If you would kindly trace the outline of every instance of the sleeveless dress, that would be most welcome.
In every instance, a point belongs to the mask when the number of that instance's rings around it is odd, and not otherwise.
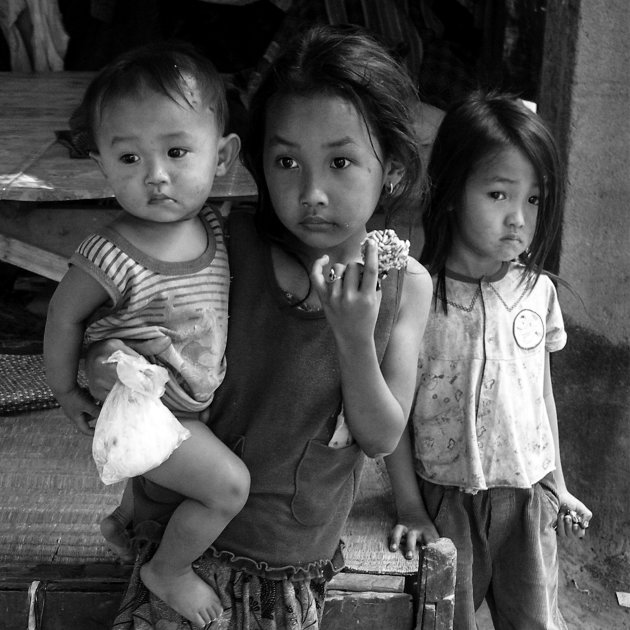
[[[225,613],[209,627],[214,629],[265,630],[319,629],[327,581],[343,567],[340,538],[357,489],[365,455],[355,443],[340,449],[329,446],[341,408],[341,385],[334,338],[322,311],[308,311],[293,307],[275,280],[269,245],[258,237],[250,214],[235,212],[230,217],[230,264],[233,276],[230,294],[230,318],[227,352],[228,370],[211,406],[209,427],[243,459],[251,474],[251,492],[245,507],[228,525],[211,548],[192,566],[218,592]],[[141,478],[133,480],[136,505],[135,534],[140,543],[140,554],[115,628],[182,630],[191,626],[144,589],[137,570],[150,556],[169,516],[181,497]],[[379,360],[383,358],[398,308],[402,274],[392,274],[382,283],[383,298],[374,336]]]

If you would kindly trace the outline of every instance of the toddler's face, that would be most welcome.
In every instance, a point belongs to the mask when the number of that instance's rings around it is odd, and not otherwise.
[[[163,94],[147,91],[137,96],[131,96],[106,106],[96,133],[98,153],[93,155],[112,188],[117,200],[128,213],[142,220],[165,223],[184,220],[196,216],[210,194],[217,167],[222,139],[218,131],[214,113],[202,104],[194,89],[190,96],[193,107],[178,97],[174,100]]]
[[[531,244],[536,226],[540,191],[536,174],[531,163],[519,149],[511,147],[502,150],[477,166],[467,180],[462,199],[455,211],[456,226],[451,257],[458,260],[459,264],[454,270],[476,277],[493,274],[499,269],[502,262],[515,259]]]

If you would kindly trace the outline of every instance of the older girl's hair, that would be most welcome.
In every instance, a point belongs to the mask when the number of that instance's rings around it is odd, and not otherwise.
[[[423,219],[425,241],[420,260],[437,279],[437,294],[446,310],[445,267],[452,246],[455,218],[469,176],[481,162],[505,148],[514,147],[521,151],[532,164],[539,183],[540,191],[537,219],[532,243],[519,259],[524,266],[524,281],[533,285],[541,272],[561,227],[564,196],[564,173],[555,141],[542,118],[513,96],[490,92],[476,92],[450,107],[441,124],[433,146],[428,169],[428,191],[425,197]]]
[[[314,26],[298,35],[269,69],[251,100],[250,109],[249,132],[244,138],[243,160],[255,179],[259,193],[257,224],[262,234],[282,242],[283,229],[271,204],[263,170],[263,152],[266,118],[271,100],[278,96],[293,95],[305,96],[328,95],[340,97],[353,104],[365,122],[369,133],[378,141],[385,156],[400,164],[404,169],[402,179],[391,196],[381,202],[389,215],[400,208],[408,207],[414,202],[419,206],[423,172],[420,150],[414,130],[413,110],[418,101],[416,88],[405,70],[375,37],[358,26]]]
[[[193,79],[204,106],[209,108],[214,112],[220,133],[223,134],[228,121],[228,109],[223,81],[213,64],[192,46],[184,42],[170,41],[150,44],[136,48],[121,55],[102,69],[91,82],[86,91],[79,111],[82,119],[81,126],[87,131],[90,148],[96,150],[96,135],[103,113],[109,105],[127,97],[141,95],[146,91],[162,94],[178,102],[183,101],[192,106],[189,98],[190,90],[189,80]]]

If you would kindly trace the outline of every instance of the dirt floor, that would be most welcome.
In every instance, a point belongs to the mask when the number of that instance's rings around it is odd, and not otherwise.
[[[624,607],[618,603],[617,592],[630,593],[630,558],[622,556],[612,557],[604,557],[596,552],[596,525],[583,541],[564,541],[560,548],[561,575],[560,580],[560,604],[569,628],[579,630],[613,630],[630,629],[630,608]],[[590,535],[595,545],[591,544]]]
[[[624,607],[618,603],[617,592],[630,592],[630,557],[624,554],[610,557],[599,552],[597,523],[595,518],[584,541],[560,541],[560,605],[570,630],[630,630],[630,608]],[[0,263],[0,353],[40,353],[47,303],[56,283],[41,278]],[[484,606],[478,613],[478,630],[494,630],[488,609]]]
[[[589,537],[596,533],[594,526],[583,541],[562,541],[560,545],[560,569],[559,590],[560,606],[569,630],[623,630],[630,629],[630,608],[619,606],[616,592],[630,592],[630,558],[607,558],[599,556],[589,541]],[[477,615],[478,630],[494,630],[489,610],[484,605]]]

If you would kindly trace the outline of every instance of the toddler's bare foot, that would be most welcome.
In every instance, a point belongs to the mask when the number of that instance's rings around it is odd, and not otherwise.
[[[112,552],[118,556],[122,562],[129,563],[133,563],[135,556],[134,557],[133,547],[124,523],[118,519],[114,513],[103,519],[100,524],[100,530],[108,545]]]
[[[166,573],[155,569],[154,562],[150,561],[141,567],[140,572],[141,579],[147,588],[182,616],[194,624],[202,628],[211,621],[219,617],[222,612],[222,606],[216,592],[194,572],[191,566],[182,572],[175,573],[171,570]]]

